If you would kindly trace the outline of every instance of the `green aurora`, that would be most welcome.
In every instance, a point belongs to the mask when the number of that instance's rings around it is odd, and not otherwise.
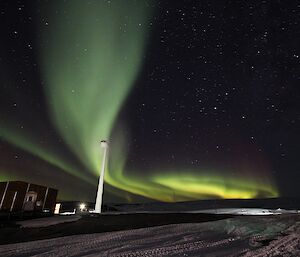
[[[240,176],[233,176],[224,170],[209,170],[205,169],[201,170],[179,169],[162,169],[152,170],[142,175],[139,171],[126,170],[126,145],[128,145],[125,139],[120,133],[116,133],[113,138],[111,150],[111,156],[108,169],[110,170],[105,174],[105,181],[113,186],[126,191],[149,198],[160,201],[170,202],[220,198],[227,199],[248,199],[262,197],[277,197],[279,194],[271,179],[264,174],[266,168],[260,167],[261,173],[256,179],[253,172],[239,172]]]
[[[51,7],[60,12],[50,12],[47,18],[48,23],[51,24],[49,30],[44,33],[42,38],[43,46],[41,50],[42,70],[46,83],[45,91],[53,123],[69,147],[89,170],[98,175],[100,162],[99,140],[109,138],[118,113],[125,99],[133,85],[142,63],[142,57],[145,46],[146,32],[143,25],[149,15],[150,7],[143,1],[135,1],[130,6],[124,1],[113,1],[109,2],[101,1],[84,2],[80,1],[72,1],[72,5],[57,0],[57,5]],[[64,11],[68,13],[68,16],[64,15]],[[50,7],[46,6],[46,10]]]
[[[46,149],[39,145],[32,135],[11,130],[9,126],[0,126],[1,135],[9,142],[25,150],[67,173],[94,185],[96,184],[100,164],[100,154],[99,140],[108,139],[111,143],[111,148],[109,166],[104,181],[119,190],[113,191],[124,197],[124,191],[152,199],[171,202],[210,198],[240,198],[275,197],[279,194],[273,182],[267,177],[262,175],[258,178],[243,174],[238,177],[229,176],[221,170],[212,172],[201,170],[190,170],[186,169],[174,170],[154,170],[145,174],[138,171],[134,172],[126,168],[128,138],[122,133],[122,125],[118,119],[118,115],[127,97],[134,85],[136,79],[143,64],[143,57],[149,32],[144,25],[153,11],[148,1],[133,1],[130,5],[124,1],[90,1],[86,2],[75,0],[72,4],[56,1],[40,6],[42,15],[39,26],[48,26],[38,38],[42,44],[39,53],[42,77],[45,82],[44,90],[52,123],[66,144],[90,173],[89,177],[50,148]],[[120,125],[120,130],[114,128]]]

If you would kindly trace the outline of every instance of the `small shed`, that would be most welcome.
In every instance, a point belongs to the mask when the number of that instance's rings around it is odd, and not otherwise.
[[[29,183],[21,181],[9,181],[5,182],[0,182],[0,212],[43,212],[54,213],[55,206],[58,190],[45,186]]]

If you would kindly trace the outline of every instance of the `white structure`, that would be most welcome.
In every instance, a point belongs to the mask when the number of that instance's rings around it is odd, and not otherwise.
[[[103,194],[104,176],[108,158],[108,145],[107,141],[103,140],[101,142],[101,148],[103,148],[103,156],[101,166],[99,181],[98,186],[97,196],[96,198],[95,213],[101,213],[102,201]]]

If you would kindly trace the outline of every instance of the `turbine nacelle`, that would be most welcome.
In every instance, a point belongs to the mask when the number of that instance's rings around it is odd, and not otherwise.
[[[104,140],[101,140],[100,143],[101,148],[108,148],[108,141]]]

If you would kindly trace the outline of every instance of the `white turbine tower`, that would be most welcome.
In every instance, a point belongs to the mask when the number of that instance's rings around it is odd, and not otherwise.
[[[99,181],[98,185],[98,189],[97,193],[95,209],[95,213],[101,213],[102,202],[103,194],[104,177],[106,166],[107,161],[108,157],[108,142],[104,140],[102,140],[100,144],[100,145],[103,150],[103,156],[101,166]]]

